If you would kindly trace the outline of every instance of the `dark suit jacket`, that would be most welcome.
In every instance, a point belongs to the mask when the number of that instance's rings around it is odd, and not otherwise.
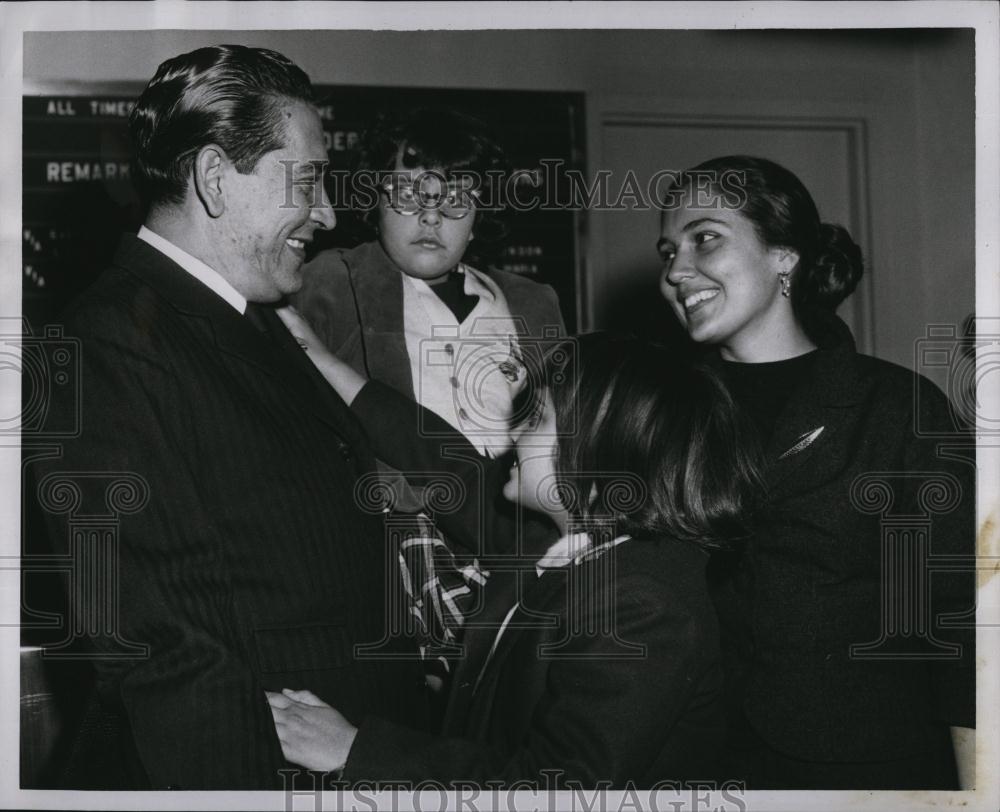
[[[718,632],[705,581],[706,554],[692,545],[676,541],[633,539],[581,564],[546,572],[525,588],[521,603],[480,677],[481,657],[465,659],[457,675],[444,734],[436,738],[371,716],[361,726],[345,767],[344,779],[458,782],[495,780],[507,786],[521,780],[545,785],[545,771],[558,771],[560,782],[575,781],[585,788],[603,785],[650,787],[659,781],[704,778],[718,774],[716,757],[724,741]],[[494,630],[482,629],[473,633],[492,643]],[[488,600],[494,601],[491,582],[486,588]]]
[[[322,253],[305,266],[303,288],[290,299],[331,351],[366,377],[383,382],[411,398],[414,394],[411,368],[403,331],[403,275],[376,241],[362,244],[351,250],[330,250]],[[557,296],[552,288],[514,274],[489,269],[486,273],[503,291],[512,317],[521,320],[522,335],[540,338],[549,326],[558,336],[565,333]]]
[[[455,674],[442,736],[436,737],[372,716],[361,725],[344,773],[345,780],[472,781],[544,781],[543,770],[560,770],[560,778],[595,787],[601,781],[649,786],[660,780],[715,777],[724,734],[718,628],[705,581],[706,554],[695,546],[671,540],[633,539],[579,565],[536,575],[532,561],[539,553],[520,555],[514,544],[495,537],[510,525],[490,521],[492,509],[457,507],[441,514],[439,522],[450,536],[462,540],[471,521],[494,556],[482,610],[470,617],[464,640],[465,655]],[[397,467],[427,471],[449,471],[462,477],[471,503],[499,488],[506,479],[509,459],[463,463],[478,456],[456,431],[451,456],[441,457],[436,444],[420,438],[413,427],[428,419],[434,434],[446,431],[444,421],[429,413],[382,384],[370,381],[352,404],[352,410],[371,434],[378,454]],[[520,596],[521,603],[492,658],[488,656],[500,621]]]
[[[369,712],[421,725],[425,706],[422,676],[414,660],[363,659],[354,652],[357,644],[379,642],[388,628],[385,586],[389,569],[381,515],[360,509],[353,496],[358,477],[374,469],[374,459],[362,429],[332,390],[320,386],[223,300],[146,243],[128,235],[112,265],[66,316],[65,333],[80,340],[82,401],[56,400],[54,410],[80,409],[82,434],[65,443],[62,458],[39,464],[35,477],[83,481],[88,488],[113,472],[134,472],[150,489],[147,506],[117,515],[117,634],[93,637],[100,689],[106,706],[125,715],[129,738],[151,788],[280,789],[284,761],[263,692],[288,687],[309,688],[359,724]],[[73,521],[109,510],[103,493],[87,491],[73,513],[48,511],[52,538],[66,545]],[[125,650],[124,641],[149,646],[146,657],[116,660]]]
[[[904,549],[914,556],[926,540],[933,567],[949,558],[974,554],[975,472],[973,439],[951,427],[948,401],[932,383],[900,367],[859,353],[842,323],[822,342],[813,370],[782,411],[767,450],[771,508],[761,521],[735,580],[724,586],[719,604],[734,675],[735,697],[752,725],[771,747],[797,758],[818,761],[872,761],[902,758],[939,747],[945,725],[975,726],[973,616],[956,617],[974,608],[974,584],[968,558],[965,569],[932,573],[914,558],[901,570],[884,567],[883,556]],[[927,619],[926,628],[901,614],[883,617],[883,594],[892,608],[908,598]],[[950,626],[940,618],[950,612],[959,625]],[[822,426],[822,431],[809,444],[802,441]]]

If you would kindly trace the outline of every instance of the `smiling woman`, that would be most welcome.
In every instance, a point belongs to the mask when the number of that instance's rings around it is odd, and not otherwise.
[[[713,361],[753,420],[767,456],[770,504],[744,557],[720,577],[716,597],[731,653],[729,774],[756,789],[950,789],[959,785],[949,732],[962,742],[975,722],[974,638],[969,628],[934,625],[936,616],[966,612],[975,604],[971,573],[953,573],[928,581],[919,533],[895,538],[855,493],[856,484],[874,479],[893,496],[892,515],[922,518],[938,555],[971,556],[974,550],[973,465],[939,457],[932,434],[965,441],[951,420],[949,403],[934,385],[904,369],[857,353],[850,333],[834,312],[854,289],[862,273],[861,251],[844,228],[821,222],[813,198],[794,174],[768,160],[732,155],[710,161],[681,176],[671,193],[676,204],[663,213],[658,247],[663,263],[661,292],[693,340],[713,348]],[[953,483],[955,502],[948,510],[931,509],[920,496],[927,483]],[[696,198],[706,172],[714,175],[717,194],[711,203]],[[721,178],[739,178],[738,205],[727,205]],[[960,750],[959,769],[968,776],[969,753]]]
[[[724,359],[763,362],[798,355],[815,348],[790,302],[791,278],[800,258],[792,240],[784,233],[775,243],[766,242],[756,222],[741,210],[744,197],[736,197],[736,205],[726,205],[721,194],[705,201],[697,188],[686,189],[683,180],[678,187],[685,193],[675,196],[675,205],[665,210],[661,219],[661,235],[657,246],[664,265],[661,290],[694,341],[718,346]],[[717,174],[732,181],[732,170],[721,166]],[[845,297],[854,288],[856,277],[844,293]],[[712,167],[704,165],[697,170],[702,174]]]

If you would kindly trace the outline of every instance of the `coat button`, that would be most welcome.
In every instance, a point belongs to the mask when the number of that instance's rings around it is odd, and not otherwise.
[[[453,376],[450,377],[450,382],[453,388],[459,388],[459,383],[457,377]]]
[[[451,343],[447,343],[444,347],[445,352],[450,356],[454,356],[454,347]]]
[[[350,461],[353,457],[353,453],[351,447],[345,443],[341,443],[339,446],[339,451],[344,460]]]

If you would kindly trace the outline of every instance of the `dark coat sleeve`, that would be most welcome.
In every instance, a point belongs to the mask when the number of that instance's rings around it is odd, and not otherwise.
[[[193,415],[170,362],[143,351],[150,340],[116,329],[121,317],[111,313],[100,336],[82,334],[81,402],[55,401],[54,410],[81,409],[82,430],[78,438],[66,442],[62,459],[49,462],[38,474],[51,473],[54,479],[79,475],[84,481],[83,499],[88,501],[87,480],[116,472],[135,472],[149,489],[149,502],[142,509],[120,518],[117,545],[119,595],[116,608],[118,642],[108,634],[91,640],[100,682],[127,716],[139,757],[153,788],[205,788],[280,789],[279,769],[286,767],[262,689],[248,660],[248,647],[232,644],[237,624],[230,601],[232,571],[216,558],[219,546],[207,494],[200,489],[197,462],[182,452],[189,446],[183,415]],[[69,539],[66,515],[50,509],[46,518],[52,539]],[[97,512],[104,495],[98,493],[83,509]],[[148,647],[143,657],[127,659],[135,644]]]
[[[584,787],[600,786],[603,780],[617,786],[646,773],[671,737],[694,694],[701,689],[714,645],[715,625],[709,614],[678,597],[663,580],[648,572],[622,573],[614,583],[606,583],[577,605],[583,628],[597,628],[609,605],[614,607],[618,635],[574,636],[558,658],[539,661],[535,645],[528,646],[532,661],[523,663],[525,669],[544,667],[544,691],[530,711],[531,725],[521,740],[502,744],[496,736],[490,741],[424,735],[375,718],[362,723],[343,772],[345,780],[435,780],[443,783],[496,781],[508,786],[517,781],[544,782],[545,770],[558,770],[562,781],[578,781]],[[642,646],[642,651],[623,658],[621,640]],[[483,712],[494,714],[493,723],[503,725],[503,711],[494,707]]]
[[[555,527],[545,517],[530,512],[522,517],[501,495],[514,458],[512,451],[492,460],[481,456],[465,437],[435,413],[380,382],[368,381],[350,407],[369,435],[375,455],[398,471],[433,475],[443,474],[461,483],[457,490],[460,498],[453,500],[446,510],[437,510],[434,488],[424,488],[429,500],[426,509],[449,537],[475,555],[495,555],[514,552],[516,543],[521,539],[532,550],[556,539]]]

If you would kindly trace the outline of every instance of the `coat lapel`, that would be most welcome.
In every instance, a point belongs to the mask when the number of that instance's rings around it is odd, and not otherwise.
[[[315,416],[345,440],[357,440],[361,432],[348,408],[328,385],[317,386],[292,363],[285,359],[274,342],[255,328],[230,305],[175,263],[147,243],[127,233],[122,238],[114,263],[140,278],[175,307],[180,312],[201,323],[219,351],[255,368],[256,372],[274,378],[290,399],[309,409]]]
[[[278,373],[267,352],[267,340],[249,325],[234,308],[175,263],[146,242],[131,234],[124,234],[121,239],[113,263],[138,277],[181,313],[199,320],[207,326],[219,349],[257,367],[259,371],[272,376]]]
[[[317,417],[330,425],[346,440],[357,446],[367,442],[364,431],[349,408],[302,350],[273,308],[268,308],[263,311],[271,336],[267,342],[275,360],[280,366],[283,376],[302,398],[304,404],[312,408]],[[333,416],[336,422],[329,422]]]
[[[518,564],[512,559],[509,568],[493,568],[485,589],[486,603],[482,612],[475,616],[476,625],[467,627],[463,641],[464,649],[463,656],[456,667],[443,728],[445,733],[463,735],[469,733],[471,707],[482,702],[483,693],[489,689],[479,676],[496,673],[497,655],[506,656],[510,645],[524,629],[523,625],[527,617],[523,609],[518,609],[516,619],[523,627],[506,628],[495,651],[489,655],[499,628],[507,612],[519,601],[533,605],[538,605],[540,585],[549,588],[566,580],[550,573],[543,578],[537,578],[531,562]]]
[[[343,254],[357,309],[365,367],[368,376],[381,381],[415,400],[414,387],[404,333],[404,307],[402,271],[395,265],[377,240],[359,245]],[[535,285],[519,278],[488,272],[482,272],[496,284],[506,299],[518,334],[541,336],[545,327],[552,328],[559,334],[565,333],[560,319],[553,317],[544,297],[540,297]]]
[[[555,317],[548,299],[542,295],[537,284],[530,280],[515,276],[488,269],[479,272],[487,277],[499,288],[505,299],[518,335],[522,338],[529,336],[540,337],[552,337],[565,335],[565,329],[560,316]]]
[[[390,261],[378,241],[360,245],[344,255],[358,310],[359,322],[362,326],[361,336],[368,376],[385,383],[413,399],[414,389],[404,333],[402,272]]]
[[[504,662],[524,634],[538,635],[539,631],[549,628],[558,628],[560,609],[566,610],[568,576],[574,564],[543,571],[542,575],[524,584],[518,605],[492,653],[481,663],[473,682],[479,681],[477,692],[485,690],[488,684],[495,680]]]

